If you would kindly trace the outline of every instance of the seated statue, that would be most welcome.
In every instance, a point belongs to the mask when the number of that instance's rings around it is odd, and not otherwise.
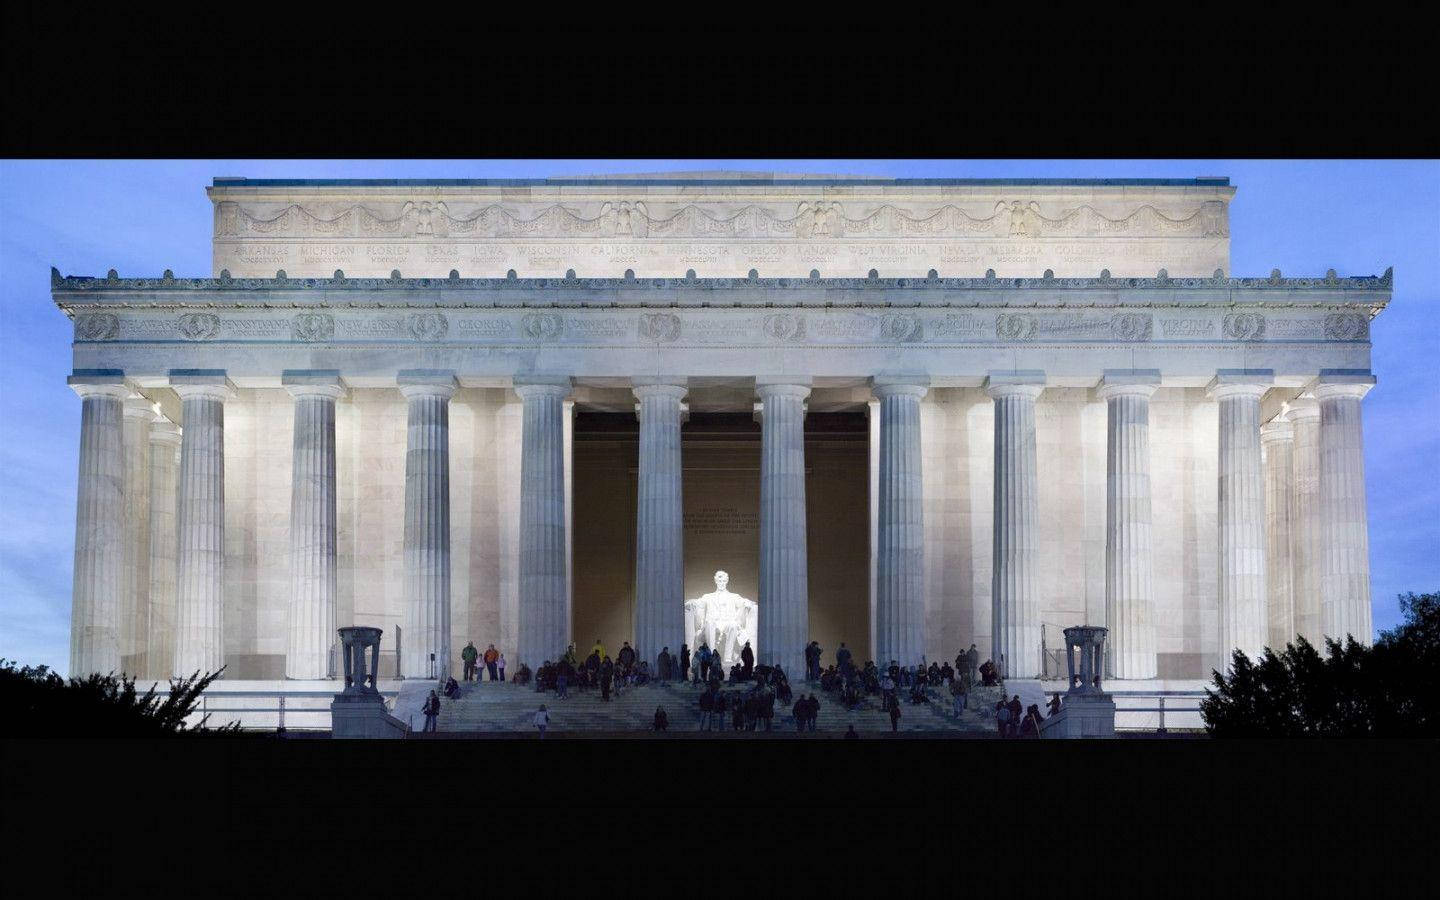
[[[685,635],[690,646],[708,645],[716,655],[714,661],[723,666],[722,672],[739,662],[742,648],[749,641],[753,652],[757,650],[756,631],[758,623],[758,605],[752,601],[728,590],[728,575],[724,570],[716,572],[714,578],[716,590],[685,602]]]

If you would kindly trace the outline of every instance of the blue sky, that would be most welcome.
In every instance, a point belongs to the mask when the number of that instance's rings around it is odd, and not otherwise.
[[[257,160],[48,162],[0,161],[0,505],[0,656],[65,671],[67,662],[80,401],[64,383],[70,368],[70,326],[49,297],[49,266],[68,274],[102,275],[112,267],[125,276],[209,276],[211,208],[203,189],[214,176],[285,177],[522,177],[716,168],[910,177],[1186,177],[1227,174],[1238,189],[1231,208],[1232,274],[1262,276],[1277,268],[1288,276],[1377,274],[1395,266],[1394,301],[1372,326],[1373,366],[1379,382],[1363,405],[1375,628],[1398,623],[1397,592],[1440,590],[1440,246],[1440,161],[1151,161],[740,160],[298,161]]]

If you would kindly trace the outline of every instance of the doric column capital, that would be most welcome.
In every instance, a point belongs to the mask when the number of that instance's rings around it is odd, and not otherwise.
[[[890,396],[913,396],[921,399],[929,392],[930,376],[921,374],[883,374],[874,376],[871,380],[872,391],[877,398],[883,399]]]
[[[1159,370],[1106,370],[1096,390],[1096,399],[1105,400],[1117,396],[1133,396],[1149,399],[1160,385],[1161,379]]]
[[[790,396],[804,400],[810,395],[812,380],[809,376],[761,376],[756,378],[756,394],[763,400],[773,397]]]
[[[402,370],[397,375],[397,387],[405,398],[435,396],[449,400],[456,391],[458,384],[453,371],[445,370]]]
[[[93,396],[111,397],[123,401],[133,393],[120,370],[78,370],[67,378],[67,383],[82,399]]]
[[[1319,403],[1310,393],[1307,392],[1284,405],[1284,414],[1289,422],[1295,423],[1301,420],[1318,419],[1320,415]]]
[[[1217,370],[1215,378],[1209,383],[1207,389],[1211,399],[1220,400],[1232,397],[1252,396],[1258,399],[1273,385],[1274,379],[1273,369],[1244,369],[1224,370]]]
[[[179,447],[182,437],[182,431],[180,427],[163,416],[159,416],[151,424],[149,435],[149,442]]]
[[[688,392],[687,380],[683,377],[675,376],[636,376],[631,378],[632,384],[632,392],[636,398],[642,400],[648,397],[671,397],[677,400],[682,400]],[[517,392],[519,387],[517,383]]]
[[[985,390],[988,396],[995,398],[1014,396],[1028,397],[1032,399],[1038,398],[1045,386],[1045,373],[1037,370],[1014,370],[1012,371],[991,371],[986,379]]]
[[[1346,370],[1322,371],[1313,388],[1314,397],[1320,401],[1340,397],[1352,397],[1362,400],[1376,384],[1376,378],[1367,371],[1354,371]]]
[[[346,395],[347,390],[337,370],[285,370],[282,374],[281,384],[293,398],[297,399],[303,397],[321,397],[338,400]]]
[[[1260,433],[1262,443],[1267,444],[1278,442],[1288,442],[1294,440],[1294,427],[1292,423],[1281,416],[1277,416],[1269,422],[1261,426]]]
[[[156,420],[158,413],[158,409],[155,403],[140,395],[133,393],[126,398],[124,406],[124,416],[128,419],[138,419],[148,424]]]
[[[523,400],[551,396],[563,399],[569,396],[572,389],[572,380],[569,376],[559,375],[526,375],[513,377],[513,389]]]
[[[224,401],[234,396],[234,387],[223,370],[176,369],[170,370],[169,381],[171,388],[184,400],[194,397],[214,399]]]

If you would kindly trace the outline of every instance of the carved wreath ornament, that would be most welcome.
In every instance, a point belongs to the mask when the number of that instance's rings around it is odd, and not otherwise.
[[[892,314],[885,316],[881,323],[880,333],[883,340],[894,342],[905,342],[917,339],[920,332],[920,323],[915,316],[908,314]]]
[[[1138,313],[1117,313],[1111,317],[1110,324],[1111,330],[1116,338],[1126,341],[1145,341],[1151,339],[1153,331],[1153,320],[1150,315]]]
[[[641,337],[647,340],[658,342],[672,342],[679,336],[681,324],[678,316],[667,313],[656,313],[641,315],[639,328]]]
[[[117,316],[107,313],[98,313],[80,316],[76,319],[74,329],[76,339],[88,341],[101,341],[113,339],[118,331],[119,321]]]
[[[559,335],[562,323],[558,315],[550,313],[531,313],[522,318],[522,330],[526,336],[538,340],[550,340]]]
[[[778,340],[785,341],[800,340],[804,338],[804,326],[803,319],[789,314],[776,314],[765,317],[762,328],[767,336]]]
[[[1037,325],[1035,317],[1029,314],[1011,313],[1001,313],[996,320],[996,335],[998,339],[1012,341],[1025,341],[1033,339]]]
[[[1223,320],[1222,331],[1224,336],[1232,340],[1247,341],[1256,341],[1263,340],[1265,336],[1266,324],[1264,316],[1254,313],[1235,313],[1226,315]]]
[[[301,313],[294,318],[292,332],[295,340],[306,342],[312,342],[331,339],[334,334],[334,317],[324,313]]]
[[[433,341],[443,339],[448,332],[448,321],[443,314],[436,312],[424,312],[410,314],[407,319],[407,329],[413,338],[420,341]]]
[[[1345,341],[1363,339],[1368,338],[1368,322],[1363,315],[1351,313],[1328,314],[1324,321],[1324,328],[1327,338],[1339,341]]]
[[[217,315],[205,313],[191,313],[180,316],[178,323],[178,330],[182,337],[194,341],[210,340],[216,337],[220,330],[220,320]]]

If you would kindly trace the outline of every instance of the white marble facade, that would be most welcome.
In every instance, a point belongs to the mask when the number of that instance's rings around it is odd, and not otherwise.
[[[797,635],[805,623],[803,439],[804,405],[872,414],[872,633],[848,639],[858,653],[944,660],[973,642],[1020,678],[1051,672],[1061,629],[1080,623],[1110,626],[1110,666],[1118,677],[1201,678],[1235,645],[1250,651],[1291,627],[1312,638],[1342,626],[1368,639],[1369,591],[1360,423],[1369,376],[1369,320],[1389,302],[1390,278],[1228,278],[1228,184],[933,184],[713,177],[540,183],[517,189],[216,181],[216,279],[54,278],[54,300],[75,322],[73,385],[84,401],[72,670],[134,663],[153,675],[224,662],[229,678],[321,677],[338,662],[322,639],[335,624],[384,628],[382,672],[392,673],[398,625],[406,673],[429,676],[409,654],[435,650],[439,666],[468,639],[505,649],[512,665],[561,649],[571,636],[570,417],[575,409],[649,402],[656,456],[646,458],[636,635],[606,635],[653,653],[683,641],[679,490],[674,428],[684,401],[715,404],[712,382],[753,385],[774,450],[763,514],[758,635]],[[1260,427],[1294,421],[1293,478],[1265,475]],[[1276,499],[1287,494],[1288,586],[1275,575]],[[416,400],[416,380],[447,384],[442,430],[436,398]],[[792,669],[801,647],[766,648]],[[767,600],[789,612],[767,622]],[[1243,497],[1226,489],[1243,472]]]

